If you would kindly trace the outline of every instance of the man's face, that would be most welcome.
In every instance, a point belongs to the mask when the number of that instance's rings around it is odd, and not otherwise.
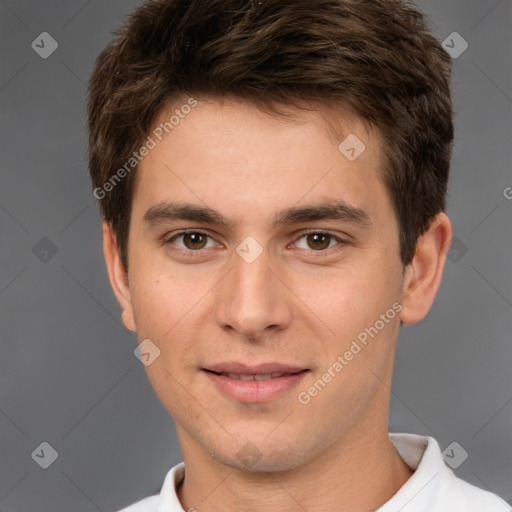
[[[160,349],[160,356],[145,368],[155,391],[176,422],[182,448],[198,448],[230,466],[265,471],[291,468],[314,458],[343,437],[371,436],[373,426],[386,424],[388,391],[383,382],[390,382],[399,317],[396,307],[402,296],[402,267],[399,255],[398,226],[388,193],[377,171],[381,166],[381,143],[377,133],[367,131],[360,120],[348,116],[340,120],[345,136],[354,135],[365,144],[364,152],[353,137],[343,146],[329,135],[324,118],[312,111],[287,120],[261,112],[246,103],[200,101],[162,141],[158,141],[139,166],[130,224],[128,277],[131,306],[124,316],[127,326],[137,330],[139,341],[149,338]],[[214,211],[228,224],[172,217],[163,206],[170,203]],[[315,216],[313,209],[343,203],[339,218]],[[171,117],[174,108],[163,111],[155,126]],[[286,373],[268,380],[269,373]]]

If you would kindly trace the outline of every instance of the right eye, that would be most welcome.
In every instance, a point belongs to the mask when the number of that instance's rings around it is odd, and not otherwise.
[[[166,239],[164,243],[175,245],[181,249],[185,251],[190,251],[194,252],[199,251],[202,249],[212,247],[212,245],[208,247],[207,245],[208,239],[211,236],[207,233],[202,231],[194,230],[187,230],[176,233]],[[182,240],[182,245],[174,243],[174,241],[181,238]]]

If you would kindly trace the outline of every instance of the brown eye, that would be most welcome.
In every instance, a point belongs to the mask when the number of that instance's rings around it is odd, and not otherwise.
[[[314,250],[320,250],[328,248],[330,244],[331,239],[331,235],[322,233],[316,233],[307,235],[307,241],[308,247]]]
[[[196,250],[204,248],[207,242],[207,236],[201,233],[195,232],[191,232],[189,233],[185,233],[179,236],[183,236],[183,243],[187,249]]]

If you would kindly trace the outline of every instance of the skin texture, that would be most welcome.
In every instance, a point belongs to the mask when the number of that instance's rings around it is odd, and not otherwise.
[[[137,333],[139,341],[149,337],[162,353],[146,370],[157,395],[175,420],[186,468],[185,480],[177,492],[184,510],[194,507],[201,512],[234,510],[255,511],[330,510],[373,511],[389,500],[412,474],[388,439],[388,408],[395,345],[400,322],[415,323],[426,315],[438,289],[451,237],[450,221],[444,213],[439,214],[419,241],[415,258],[404,270],[399,255],[398,226],[388,193],[380,177],[381,141],[379,133],[348,113],[338,120],[344,135],[354,134],[367,146],[359,157],[351,162],[337,149],[340,142],[326,124],[328,110],[299,112],[287,119],[269,115],[242,101],[204,99],[143,159],[139,167],[133,202],[128,244],[129,270],[126,276],[119,258],[115,238],[107,224],[103,224],[105,258],[112,287],[120,304],[124,325]],[[225,396],[201,369],[227,360],[253,365],[265,362],[278,362],[309,369],[297,386],[264,403],[245,403]],[[369,222],[365,225],[345,220],[324,220],[272,226],[275,214],[284,209],[341,200],[367,213]],[[212,208],[234,224],[231,228],[185,220],[164,221],[148,227],[142,220],[149,207],[165,201],[180,201]],[[374,324],[396,302],[402,308],[307,405],[298,401],[299,392],[307,391],[349,347],[358,334]],[[264,251],[249,264],[235,250],[250,235]],[[198,229],[209,234],[200,251],[184,236],[168,240],[183,229]],[[333,235],[319,251],[304,231]],[[248,446],[259,456],[249,463],[238,455],[241,449]],[[155,125],[172,114],[174,105],[164,110]]]

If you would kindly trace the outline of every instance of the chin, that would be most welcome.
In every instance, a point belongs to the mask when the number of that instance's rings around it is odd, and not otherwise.
[[[273,453],[260,453],[257,459],[246,458],[240,459],[237,454],[232,455],[219,454],[218,458],[215,453],[213,456],[224,465],[233,469],[254,473],[270,473],[281,472],[291,470],[299,466],[301,462],[296,458],[288,453],[279,454]]]
[[[252,441],[248,440],[240,443],[235,446],[231,445],[226,451],[227,446],[214,446],[208,451],[216,460],[224,465],[237,470],[244,471],[261,473],[266,472],[280,472],[293,469],[305,462],[308,456],[302,442],[292,442],[289,438],[287,443],[284,439],[276,439],[271,442],[263,436],[258,440],[254,437]]]

